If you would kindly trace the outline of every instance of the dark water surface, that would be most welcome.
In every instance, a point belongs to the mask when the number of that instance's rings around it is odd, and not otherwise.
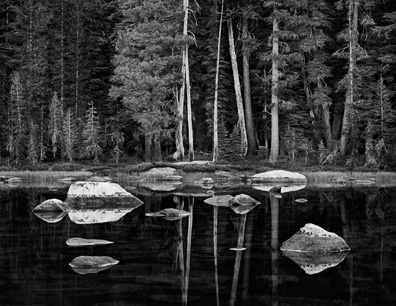
[[[147,195],[138,197],[145,203],[115,222],[83,225],[73,223],[67,215],[56,223],[45,222],[32,213],[32,208],[49,198],[65,199],[67,188],[52,190],[41,188],[0,188],[0,305],[137,305],[305,305],[396,305],[396,190],[391,188],[306,189],[283,195],[280,199],[271,196],[266,192],[248,188],[230,192],[233,196],[240,193],[249,194],[262,203],[246,214],[239,215],[229,208],[212,206],[203,202],[204,198],[172,195],[168,192],[165,196]],[[279,250],[281,244],[307,223],[314,223],[343,237],[352,249],[339,264],[311,275]],[[82,255],[111,257],[120,262],[104,271],[87,274],[77,273],[68,265],[75,257]],[[192,216],[176,221],[168,221],[161,218],[146,217],[144,213],[156,211],[167,207],[180,208],[192,212]],[[113,240],[111,245],[79,247],[66,246],[66,240],[73,237]],[[295,203],[296,198],[307,198],[307,203]],[[230,250],[237,247],[245,247],[243,251]]]

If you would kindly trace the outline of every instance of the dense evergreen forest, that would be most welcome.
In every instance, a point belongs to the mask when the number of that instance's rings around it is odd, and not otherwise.
[[[308,163],[329,164],[340,160],[347,166],[358,164],[382,168],[396,164],[396,81],[396,1],[388,0],[78,0],[2,0],[0,6],[0,162],[4,165],[38,164],[42,162],[89,160],[118,162],[135,156],[148,161],[171,160],[195,160],[197,153],[205,153],[214,161],[254,157],[273,162],[280,160],[295,161],[299,156]]]

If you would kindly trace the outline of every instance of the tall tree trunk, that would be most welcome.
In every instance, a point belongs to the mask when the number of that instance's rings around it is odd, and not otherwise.
[[[152,148],[153,138],[153,134],[145,132],[145,148],[144,152],[145,152],[144,158],[145,162],[151,162],[152,160]]]
[[[152,161],[154,162],[158,162],[162,161],[161,144],[160,140],[160,136],[158,132],[153,135],[152,148]]]
[[[187,117],[188,125],[189,147],[189,161],[194,161],[194,145],[193,128],[192,115],[191,94],[190,78],[189,71],[188,49],[188,45],[186,45],[185,47],[185,51],[186,73],[186,86],[187,108]]]
[[[241,142],[241,146],[242,154],[246,156],[247,150],[247,137],[245,120],[244,109],[242,98],[241,89],[237,64],[233,32],[232,21],[230,17],[227,22],[228,26],[229,49],[231,60],[233,74],[235,94],[236,94],[236,98],[238,113],[238,124],[240,131]]]
[[[213,134],[214,132],[213,139],[214,143],[213,144],[213,162],[217,162],[219,158],[218,137],[218,94],[219,72],[220,55],[221,41],[221,36],[223,16],[224,4],[224,0],[222,0],[221,9],[219,28],[218,38],[217,51],[216,70],[215,83],[214,104],[213,119]]]
[[[350,130],[350,115],[352,106],[354,102],[355,73],[356,67],[356,56],[355,52],[357,43],[358,28],[357,30],[358,22],[358,10],[359,0],[349,0],[348,20],[349,34],[349,56],[348,79],[349,82],[347,90],[344,109],[344,113],[342,125],[341,139],[340,144],[340,152],[341,156],[345,156],[347,151],[348,137]]]
[[[332,133],[330,121],[330,112],[329,107],[330,109],[330,103],[323,103],[321,104],[322,110],[322,117],[324,128],[324,134],[326,146],[327,149],[331,149],[333,141],[332,140]],[[323,86],[322,80],[320,78],[318,81],[318,86],[319,90],[322,90]]]
[[[60,84],[60,99],[62,107],[64,106],[64,89],[65,81],[64,62],[64,53],[65,55],[64,48],[64,34],[65,36],[64,29],[64,4],[64,0],[61,0],[61,23],[60,44]]]
[[[271,105],[271,145],[270,162],[273,163],[277,162],[279,158],[279,123],[278,104],[279,100],[278,96],[279,84],[279,58],[278,60],[279,52],[279,40],[278,36],[279,26],[278,21],[275,15],[273,17],[272,46],[272,82]]]
[[[183,161],[184,155],[183,133],[183,127],[184,111],[185,89],[185,80],[184,82],[185,74],[185,50],[183,47],[182,56],[182,71],[183,80],[182,85],[180,89],[178,101],[178,118],[176,136],[176,156],[174,156],[176,160],[178,160]]]
[[[194,161],[194,145],[192,116],[191,95],[190,77],[189,70],[189,58],[188,60],[189,55],[188,51],[189,47],[187,42],[184,47],[183,54],[184,57],[183,60],[184,67],[185,69],[183,77],[183,83],[185,84],[187,105],[187,117],[188,127],[189,149],[189,161]],[[189,4],[189,0],[183,0],[184,20],[183,28],[183,32],[184,38],[187,38],[188,32],[187,33],[188,27],[188,18]]]
[[[253,155],[257,146],[254,128],[254,124],[252,111],[251,94],[250,77],[249,56],[250,54],[248,42],[246,41],[249,35],[248,30],[248,19],[245,13],[242,20],[242,28],[243,50],[243,66],[244,100],[245,112],[246,124],[247,140],[248,142],[247,155]]]
[[[79,83],[80,71],[80,51],[79,47],[80,39],[80,29],[81,25],[80,16],[80,10],[79,1],[81,0],[77,0],[75,1],[76,9],[76,35],[75,56],[76,65],[75,74],[75,114],[78,115],[79,99],[80,81]]]

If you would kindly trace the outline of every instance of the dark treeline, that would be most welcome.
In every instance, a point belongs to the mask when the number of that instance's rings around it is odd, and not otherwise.
[[[209,153],[214,161],[258,155],[272,162],[285,159],[293,162],[299,157],[322,164],[341,160],[347,166],[362,165],[382,168],[396,163],[395,81],[396,45],[396,2],[381,0],[249,0],[25,0],[4,0],[0,4],[0,163],[6,165],[35,164],[46,161],[65,161],[86,160],[119,162],[120,158],[136,157],[157,161],[164,158],[193,160],[195,152]]]

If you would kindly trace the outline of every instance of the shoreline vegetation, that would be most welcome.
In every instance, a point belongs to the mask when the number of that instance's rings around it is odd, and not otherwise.
[[[67,163],[57,163],[53,164],[47,163],[40,164],[35,167],[31,166],[23,166],[18,168],[12,167],[0,167],[0,178],[6,178],[15,177],[28,180],[34,180],[39,177],[45,177],[49,179],[69,178],[73,180],[90,177],[109,177],[115,181],[124,180],[128,180],[138,177],[145,172],[153,168],[165,168],[169,167],[175,169],[176,173],[183,176],[183,180],[190,181],[198,180],[204,177],[215,177],[220,174],[228,173],[234,177],[247,178],[255,174],[275,170],[284,170],[301,173],[307,177],[308,186],[323,187],[364,186],[370,187],[373,186],[387,187],[396,186],[396,171],[387,171],[365,167],[357,167],[352,169],[334,165],[325,167],[316,165],[307,165],[303,163],[299,163],[280,162],[272,164],[265,161],[243,160],[236,162],[220,162],[214,163],[208,160],[201,160],[193,162],[134,162],[99,164],[79,162]]]

